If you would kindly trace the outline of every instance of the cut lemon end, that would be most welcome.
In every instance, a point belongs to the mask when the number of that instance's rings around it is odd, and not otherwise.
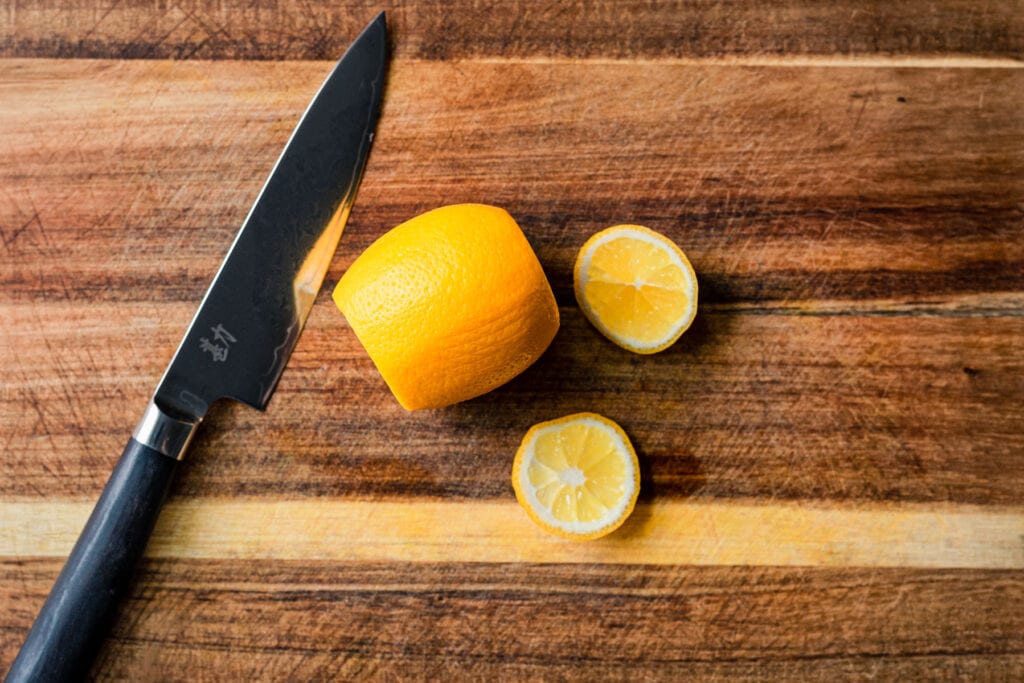
[[[588,540],[606,535],[618,528],[633,511],[639,491],[640,477],[637,456],[626,434],[615,422],[594,413],[579,413],[535,425],[526,434],[515,456],[512,474],[512,483],[518,501],[533,521],[548,532],[573,540]]]
[[[689,328],[697,312],[697,280],[691,264],[681,249],[665,236],[639,225],[618,225],[596,233],[580,249],[574,269],[574,291],[578,303],[588,320],[603,334],[619,346],[640,354],[651,354],[668,348]]]

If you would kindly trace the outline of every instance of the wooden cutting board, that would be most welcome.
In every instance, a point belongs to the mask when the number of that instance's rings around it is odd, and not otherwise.
[[[505,679],[1018,679],[1024,677],[1024,24],[1018,2],[689,2],[432,3],[410,0],[388,7],[394,52],[381,122],[362,187],[326,285],[332,286],[358,254],[388,227],[447,202],[479,201],[504,206],[518,219],[546,270],[560,304],[562,327],[547,354],[521,377],[477,400],[438,411],[406,413],[395,402],[324,289],[267,413],[219,405],[201,429],[93,677],[126,680]],[[330,64],[378,8],[364,3],[165,3],[27,0],[0,7],[0,671],[9,665],[200,298],[282,145]],[[644,476],[641,504],[622,531],[580,545],[543,535],[517,507],[509,481],[512,453],[530,424],[585,409],[620,421],[639,450]],[[640,358],[611,345],[587,324],[572,299],[572,263],[587,235],[621,221],[645,224],[682,244],[697,269],[702,296],[695,326],[668,352]]]

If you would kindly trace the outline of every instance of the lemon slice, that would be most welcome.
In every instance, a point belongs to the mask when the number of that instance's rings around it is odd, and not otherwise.
[[[574,268],[574,289],[577,301],[589,321],[603,334],[619,346],[640,354],[651,354],[665,349],[672,345],[692,323],[697,310],[697,281],[693,268],[683,251],[668,238],[645,227],[634,225],[618,225],[596,233],[581,248]]]
[[[625,432],[613,421],[594,413],[579,413],[535,425],[526,434],[515,456],[512,475],[513,487],[519,502],[534,522],[551,533],[574,540],[586,540],[606,535],[620,526],[634,509],[639,490],[639,467],[636,454]]]

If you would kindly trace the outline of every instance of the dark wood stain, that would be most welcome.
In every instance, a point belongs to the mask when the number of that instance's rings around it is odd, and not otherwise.
[[[489,57],[649,58],[766,55],[985,55],[1020,59],[1024,53],[1024,24],[1013,3],[995,1],[930,3],[923,0],[883,4],[861,0],[816,5],[796,0],[726,3],[713,0],[688,0],[652,4],[641,0],[481,3],[470,0],[443,2],[400,0],[386,6],[398,57],[438,60]],[[174,3],[120,2],[41,0],[9,3],[0,32],[0,56],[142,59],[337,59],[353,36],[382,6],[365,1],[311,5],[293,0],[266,2],[186,0]]]

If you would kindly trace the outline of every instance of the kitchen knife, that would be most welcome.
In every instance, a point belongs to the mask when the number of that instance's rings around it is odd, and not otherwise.
[[[85,677],[154,525],[174,471],[212,402],[225,397],[264,410],[293,349],[332,259],[355,196],[378,117],[387,61],[385,16],[382,11],[358,36],[316,93],[281,154],[243,224],[100,497],[97,504],[6,677],[6,682],[74,680]]]

